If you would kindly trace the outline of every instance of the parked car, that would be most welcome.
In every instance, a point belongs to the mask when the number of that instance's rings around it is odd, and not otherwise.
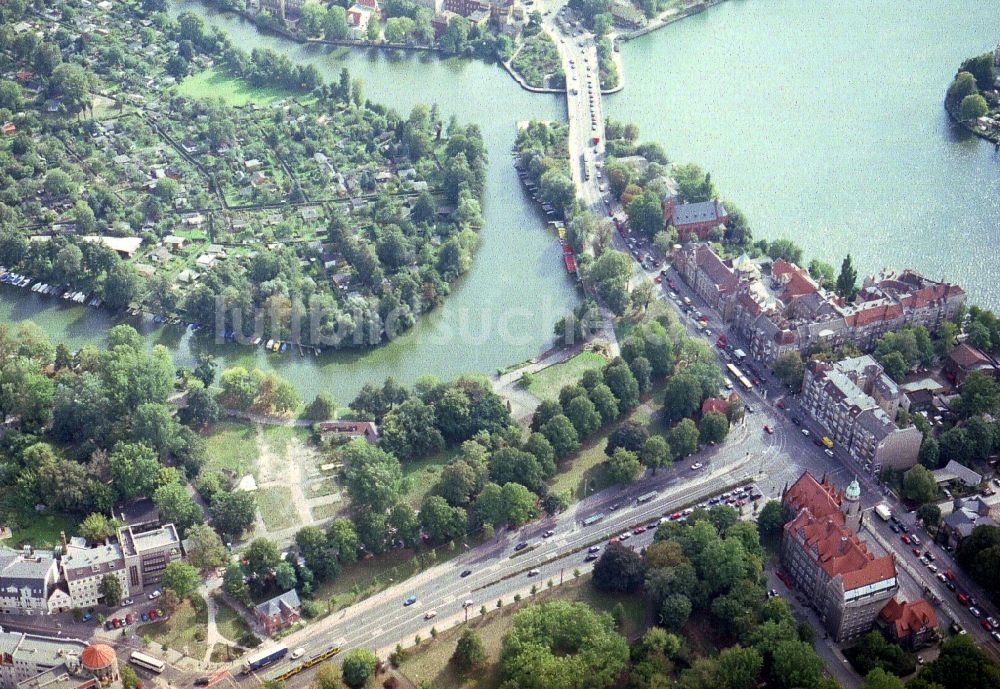
[[[981,617],[981,611],[977,608],[973,606],[970,606],[969,609],[970,615],[971,613],[973,617],[977,618]]]
[[[125,618],[125,622],[130,625],[134,622],[134,618],[132,613],[128,613]]]
[[[196,679],[193,684],[200,687],[207,686],[210,682],[210,677],[204,676]]]
[[[84,614],[81,619],[83,622],[87,622],[91,620],[93,616],[91,612],[87,611],[89,612],[84,613]]]
[[[596,553],[588,553],[585,557],[585,562],[590,562],[595,560],[599,558],[599,555]]]
[[[773,434],[773,430],[770,426],[766,424],[762,427],[764,431],[769,434]]]
[[[527,576],[530,577],[534,577],[539,575],[540,574],[540,570],[536,569],[532,569],[528,571]]]
[[[807,437],[810,436],[810,431],[807,429],[804,428],[800,430],[802,434]]]
[[[588,553],[596,553],[600,551],[602,547],[598,545],[594,545],[588,548]]]
[[[552,530],[548,530],[543,534],[543,538],[548,538],[554,535],[555,532]]]
[[[142,612],[140,616],[142,622],[146,622],[150,619],[149,618],[146,612]]]
[[[527,547],[528,543],[525,541],[521,541],[516,544],[514,548],[515,552],[520,551]]]

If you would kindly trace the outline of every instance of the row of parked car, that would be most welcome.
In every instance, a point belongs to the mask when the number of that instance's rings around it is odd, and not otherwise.
[[[104,624],[104,628],[109,631],[115,629],[124,628],[135,623],[140,620],[144,623],[154,621],[164,616],[162,609],[148,609],[150,610],[139,613],[138,617],[132,613],[128,613],[123,617],[107,618]]]

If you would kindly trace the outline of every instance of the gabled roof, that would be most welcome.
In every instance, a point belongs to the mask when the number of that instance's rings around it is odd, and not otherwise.
[[[260,603],[255,607],[255,611],[261,614],[269,617],[276,616],[283,616],[297,609],[301,606],[300,600],[295,589],[292,589],[267,601]]]
[[[960,369],[969,369],[983,365],[989,365],[993,363],[987,355],[966,343],[962,343],[957,346],[948,354],[948,358],[957,365]]]
[[[917,633],[936,628],[938,624],[935,612],[929,603],[923,599],[913,601],[900,602],[893,598],[885,606],[879,614],[880,619],[887,624],[893,624],[897,638],[905,638]]]
[[[805,471],[791,487],[786,490],[783,499],[783,504],[794,513],[807,509],[815,518],[823,518],[839,514],[842,521],[842,513],[840,512],[841,496],[835,485],[824,478],[823,482],[818,482],[809,471]]]

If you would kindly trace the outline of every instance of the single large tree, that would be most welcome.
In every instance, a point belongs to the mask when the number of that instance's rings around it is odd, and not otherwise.
[[[853,264],[852,258],[849,253],[844,259],[836,283],[836,293],[849,302],[853,301],[857,293],[857,271]]]

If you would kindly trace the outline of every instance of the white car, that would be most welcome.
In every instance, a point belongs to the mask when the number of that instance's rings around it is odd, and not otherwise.
[[[469,599],[466,599],[463,604],[463,608],[468,608],[473,606],[474,604],[473,600]]]
[[[801,431],[802,434],[807,437],[810,436],[810,433],[808,429],[803,428]]]
[[[434,610],[430,610],[425,613],[424,617],[425,621],[433,618],[437,616],[437,612]]]
[[[690,466],[691,470],[697,470],[703,468],[703,463],[699,462],[694,463]]]
[[[290,655],[290,659],[297,659],[303,656],[306,650],[302,647],[298,647],[292,651]]]
[[[537,569],[532,569],[528,571],[527,576],[530,577],[534,577],[539,575],[540,571]]]

